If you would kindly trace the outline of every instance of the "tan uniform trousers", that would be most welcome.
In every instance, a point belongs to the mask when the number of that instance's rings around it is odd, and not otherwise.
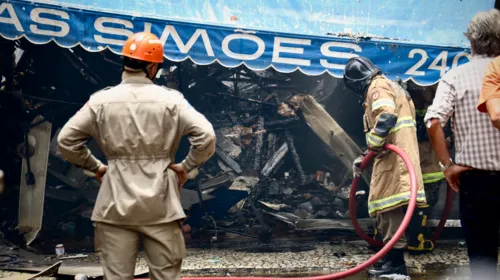
[[[384,244],[387,244],[393,237],[400,226],[404,218],[405,214],[402,207],[399,207],[394,209],[387,212],[382,213],[378,213],[376,217],[377,223],[377,229],[380,233],[383,239]],[[406,244],[406,238],[404,234],[393,248],[396,249],[401,249],[405,248]]]
[[[146,260],[149,267],[149,275],[151,280],[171,280],[180,279],[182,260],[186,255],[186,250],[180,224],[177,220],[171,223],[145,226],[130,226],[114,225],[103,223],[95,223],[95,248],[100,258],[100,262],[103,268],[105,280],[133,280],[136,265],[136,261],[139,251],[139,243],[142,235]]]

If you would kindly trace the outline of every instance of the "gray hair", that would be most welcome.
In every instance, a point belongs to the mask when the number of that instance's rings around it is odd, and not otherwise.
[[[493,57],[500,55],[500,11],[496,9],[490,9],[490,10],[477,13],[473,18],[470,23],[467,30],[464,34],[469,40],[475,54]]]

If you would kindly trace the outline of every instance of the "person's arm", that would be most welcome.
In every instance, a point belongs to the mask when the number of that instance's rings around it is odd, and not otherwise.
[[[64,125],[59,134],[58,137],[59,150],[65,159],[69,162],[81,168],[94,172],[98,172],[103,165],[99,160],[95,158],[87,147],[86,143],[90,137],[96,135],[96,124],[93,113],[87,103]]]
[[[486,103],[487,111],[489,115],[491,121],[493,125],[496,129],[500,130],[500,96],[499,98],[495,98],[487,100]]]
[[[430,140],[437,155],[440,162],[444,165],[450,164],[450,157],[446,143],[446,140],[443,129],[445,127],[454,111],[456,93],[453,86],[443,79],[438,85],[433,103],[427,110],[427,112],[424,118]]]
[[[462,172],[471,168],[454,164],[453,163],[450,158],[443,129],[445,127],[454,111],[456,93],[454,87],[443,79],[439,84],[437,89],[436,96],[432,104],[428,109],[424,120],[426,124],[430,140],[441,164],[445,166],[450,166],[443,172],[451,188],[458,192],[459,188],[459,177]]]
[[[185,159],[181,163],[182,167],[188,172],[189,172],[201,165],[211,157],[215,153],[216,139],[215,132],[211,124],[202,114],[197,111],[185,100],[184,100],[180,107],[180,131],[183,135],[187,135],[191,145],[190,151]]]
[[[442,126],[441,128],[440,120],[436,118],[431,119],[430,125],[427,129],[428,134],[433,147],[439,160],[443,165],[447,166],[451,164],[450,156],[446,139],[444,133]]]
[[[366,137],[368,148],[371,150],[377,151],[381,149],[385,143],[388,136],[392,128],[396,125],[398,117],[396,110],[395,96],[390,87],[385,85],[381,85],[368,90],[367,97],[368,104],[371,104],[370,108],[372,116],[375,118],[375,126],[367,133]]]

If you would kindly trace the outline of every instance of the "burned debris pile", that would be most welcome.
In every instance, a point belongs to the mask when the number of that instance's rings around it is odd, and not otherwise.
[[[332,220],[348,219],[349,187],[352,179],[351,162],[362,151],[317,101],[329,98],[322,79],[317,78],[317,84],[306,88],[300,86],[288,76],[271,70],[256,72],[244,68],[228,69],[216,65],[207,67],[181,65],[173,68],[169,76],[169,85],[181,90],[194,107],[206,115],[213,125],[217,136],[216,156],[200,168],[196,182],[186,185],[186,189],[214,196],[201,203],[215,207],[194,207],[188,210],[192,214],[186,222],[194,227],[230,227],[249,234],[262,234],[271,225],[278,223],[284,225],[286,230],[305,230],[343,228]],[[178,80],[174,77],[192,77],[187,88],[176,87]],[[240,192],[241,196],[232,197],[224,192]],[[205,214],[192,215],[199,210]],[[203,225],[203,215],[206,221]]]
[[[182,205],[188,216],[185,226],[199,232],[214,231],[214,239],[221,231],[256,237],[268,238],[273,230],[290,231],[350,228],[348,217],[349,188],[352,178],[351,163],[362,151],[323,106],[338,91],[337,80],[328,75],[308,77],[298,72],[283,74],[270,69],[263,71],[253,71],[243,66],[229,69],[217,64],[200,67],[187,61],[179,63],[165,63],[156,83],[179,90],[193,106],[211,121],[217,136],[216,154],[198,170],[198,177],[188,182],[181,191]],[[46,46],[51,50],[44,56],[27,48],[15,71],[17,89],[24,95],[27,109],[33,116],[40,115],[51,124],[48,134],[50,146],[46,170],[45,201],[41,203],[38,220],[43,222],[39,229],[25,229],[25,239],[29,231],[57,238],[64,235],[85,238],[92,235],[92,226],[89,219],[99,187],[98,182],[64,160],[58,152],[56,142],[58,130],[94,90],[119,82],[120,61],[118,57],[105,51],[96,55],[77,49],[72,51]],[[58,64],[78,70],[71,82],[63,81],[56,75],[48,75],[35,66],[50,60],[50,56],[62,57]],[[24,206],[13,203],[2,205],[0,216],[6,217],[0,230],[6,233],[23,219],[21,212],[18,220],[13,219]],[[21,141],[13,153],[18,164],[27,159],[22,146],[30,148],[30,141]],[[186,139],[181,143],[176,161],[183,160],[190,148]],[[95,141],[91,140],[88,146],[98,158],[106,162]],[[366,216],[365,203],[359,203],[358,216]],[[6,187],[5,200],[8,194],[19,193],[19,189]],[[361,190],[358,200],[363,201],[366,197]],[[22,133],[18,139],[26,139]],[[16,199],[22,204],[24,199]]]

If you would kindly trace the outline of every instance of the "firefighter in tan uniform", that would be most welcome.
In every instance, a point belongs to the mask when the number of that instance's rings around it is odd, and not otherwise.
[[[378,154],[374,161],[373,170],[371,179],[368,206],[370,216],[376,217],[378,230],[382,235],[383,242],[387,243],[394,235],[403,220],[405,207],[409,203],[410,193],[410,182],[409,173],[403,161],[394,153],[387,153],[382,151],[384,144],[392,144],[398,146],[409,156],[417,176],[418,191],[417,196],[417,207],[427,207],[421,172],[415,124],[415,109],[410,97],[403,88],[386,78],[376,66],[366,58],[356,57],[350,59],[345,67],[344,80],[347,87],[364,97],[364,128],[368,148]],[[373,276],[381,276],[391,274],[400,274],[407,275],[407,271],[404,256],[404,250],[406,246],[406,241],[403,237],[388,254],[367,273]],[[358,170],[362,157],[355,160],[353,169]]]
[[[419,212],[423,217],[421,225],[417,223],[409,225],[415,228],[421,227],[420,234],[416,236],[418,246],[407,246],[411,254],[429,252],[433,250],[433,244],[429,242],[421,242],[424,238],[424,232],[429,211],[436,205],[439,199],[439,192],[442,185],[446,183],[445,177],[439,165],[439,160],[430,141],[424,121],[424,118],[428,108],[432,103],[436,87],[428,87],[424,88],[418,86],[412,82],[407,82],[407,90],[411,95],[415,105],[416,111],[417,134],[417,138],[419,146],[420,164],[422,172],[424,187],[429,208],[423,209]]]
[[[130,37],[123,48],[124,68],[120,85],[94,93],[83,108],[72,117],[62,129],[58,137],[59,148],[63,156],[72,163],[95,173],[102,182],[92,216],[95,227],[95,246],[104,270],[104,278],[108,280],[133,279],[141,235],[151,278],[156,280],[179,279],[182,261],[187,254],[181,230],[182,222],[186,217],[181,206],[179,192],[189,173],[210,158],[215,150],[215,134],[212,126],[204,116],[191,107],[180,92],[155,85],[153,81],[163,60],[163,46],[156,36],[150,33],[139,33]],[[185,134],[189,137],[191,149],[186,158],[179,164],[175,164],[174,159],[180,140]],[[106,155],[108,167],[96,159],[84,144],[92,136]]]
[[[431,144],[424,121],[423,121],[428,108],[432,103],[436,87],[428,87],[424,88],[419,86],[412,82],[407,82],[407,89],[411,96],[414,102],[416,110],[417,136],[420,154],[420,163],[422,171],[424,186],[429,206],[432,207],[439,201],[439,189],[443,182],[446,182],[444,174],[439,165],[439,160]]]

